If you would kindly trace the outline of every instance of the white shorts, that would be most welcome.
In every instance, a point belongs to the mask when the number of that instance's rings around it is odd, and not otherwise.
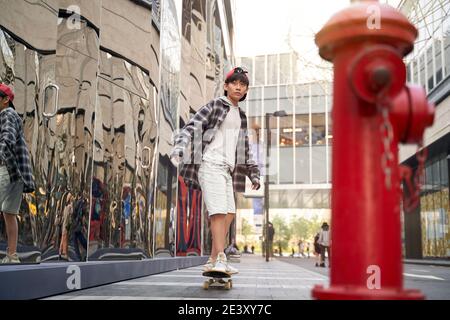
[[[11,183],[9,174],[6,166],[0,166],[0,211],[4,213],[13,214],[18,215],[19,211],[22,200],[22,194],[24,185],[22,181],[15,182]]]
[[[209,216],[220,214],[236,213],[233,185],[231,173],[229,167],[225,165],[219,165],[203,161],[199,169],[198,175],[203,197]]]

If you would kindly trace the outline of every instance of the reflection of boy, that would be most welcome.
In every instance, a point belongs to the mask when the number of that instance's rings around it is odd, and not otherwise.
[[[0,261],[3,264],[18,264],[20,261],[17,252],[18,229],[17,216],[18,218],[23,193],[29,193],[34,191],[35,187],[32,171],[30,157],[24,136],[22,120],[15,110],[13,103],[14,97],[13,90],[8,86],[4,84],[0,84],[0,211],[3,215],[5,221],[8,245],[6,252],[6,256]]]

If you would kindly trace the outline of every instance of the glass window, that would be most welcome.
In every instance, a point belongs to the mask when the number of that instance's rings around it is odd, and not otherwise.
[[[255,85],[265,85],[265,57],[263,56],[259,56],[255,57]]]
[[[280,148],[279,153],[280,151],[280,163],[283,165],[280,165],[280,184],[289,184],[294,182],[293,172],[294,164],[293,150],[292,146],[288,148]]]
[[[440,176],[441,186],[444,187],[448,188],[449,187],[448,166],[448,162],[446,158],[444,158],[440,160],[440,168],[441,168],[440,172],[441,178]]]
[[[435,50],[435,54],[436,74],[436,84],[437,84],[442,81],[443,77],[442,66],[442,51],[441,44],[442,44],[441,40],[437,39],[435,39],[434,44]]]
[[[284,148],[289,147],[290,149],[293,145],[293,136],[294,138],[293,131],[294,133],[293,124],[293,116],[291,115],[292,116],[281,117],[280,120],[280,148]]]
[[[241,67],[248,71],[248,75],[250,80],[250,85],[252,85],[253,81],[254,72],[253,67],[253,59],[251,58],[242,58],[241,61]]]
[[[450,73],[450,23],[449,26],[447,30],[445,30],[444,44],[444,48],[445,66],[445,74],[447,77]]]
[[[330,145],[330,147],[328,147],[328,167],[329,175],[329,179],[328,183],[332,183],[332,153],[333,149]]]
[[[276,111],[277,111],[277,86],[267,86],[265,87],[264,88],[264,113],[272,113]]]
[[[309,146],[309,115],[300,115],[298,114],[294,117],[296,117],[295,122],[295,143],[296,147],[305,147]]]
[[[325,112],[326,108],[325,99],[326,89],[324,84],[318,83],[316,83],[311,85],[311,107],[312,113],[316,113]]]
[[[330,113],[328,113],[328,144],[329,145],[331,146],[333,142],[333,138],[332,123],[332,114]]]
[[[262,124],[262,117],[248,117],[248,121],[249,139],[251,143],[258,143],[261,139],[261,131],[263,127]]]
[[[428,78],[427,82],[428,86],[428,90],[431,91],[434,87],[434,81],[433,54],[433,49],[431,45],[427,50],[427,72]]]
[[[407,77],[407,82],[411,82],[411,65],[412,64],[408,63],[406,69],[407,69],[406,73]]]
[[[325,183],[327,182],[326,175],[326,146],[314,146],[311,148],[312,152],[312,183]]]
[[[291,84],[286,86],[284,85],[279,87],[279,91],[280,109],[285,111],[289,114],[293,114],[293,103],[294,95],[293,90],[294,92],[294,88]]]
[[[296,168],[296,175],[295,173],[296,181],[294,181],[298,184],[309,184],[310,182],[310,148],[301,148],[297,147],[296,150],[295,164]]]
[[[422,54],[419,59],[420,75],[420,85],[426,87],[426,86],[425,77],[426,79],[425,70],[425,61],[424,54]]]
[[[248,94],[248,116],[251,117],[258,116],[262,116],[262,88],[260,87],[251,87]]]
[[[326,143],[325,116],[325,114],[312,114],[311,120],[312,128],[312,145],[325,145]]]
[[[267,58],[267,84],[269,85],[273,85],[278,83],[278,71],[279,69],[277,64],[277,60],[278,56],[276,55],[268,55]]]
[[[280,57],[280,82],[281,84],[292,83],[292,75],[291,58],[291,54],[281,54]]]
[[[414,59],[413,62],[413,81],[411,81],[415,84],[418,84],[419,83],[418,74],[418,64],[416,59]]]
[[[295,105],[295,109],[297,114],[305,114],[309,113],[309,86],[308,84],[305,84],[301,85],[296,85],[295,88],[295,94],[296,98]]]
[[[444,51],[444,56],[445,60],[444,61],[445,70],[445,74],[444,78],[450,74],[450,16],[447,14],[446,18],[443,23],[443,31]],[[449,3],[447,3],[448,7],[446,12],[449,12],[448,11],[450,7]]]
[[[432,165],[431,167],[432,181],[433,189],[436,190],[440,184],[440,173],[439,166],[440,162],[439,161],[435,161]]]

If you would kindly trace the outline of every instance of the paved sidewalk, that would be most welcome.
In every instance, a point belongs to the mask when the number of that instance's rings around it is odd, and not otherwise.
[[[428,259],[405,259],[402,261],[406,264],[426,265],[435,266],[450,267],[450,260],[444,260],[434,259],[436,260]]]
[[[219,299],[234,300],[238,299],[259,300],[311,300],[311,289],[317,284],[328,286],[328,277],[319,273],[275,259],[267,263],[261,256],[243,255],[240,263],[232,263],[241,272],[233,277],[233,286],[232,290],[214,289],[204,290],[202,286],[204,279],[200,266],[112,284],[48,298],[48,299],[105,300],[117,299],[122,300],[172,300],[195,299]]]

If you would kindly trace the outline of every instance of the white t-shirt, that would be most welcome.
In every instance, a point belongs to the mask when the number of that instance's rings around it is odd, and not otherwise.
[[[206,146],[205,151],[203,156],[203,160],[212,163],[222,165],[226,165],[233,171],[235,166],[236,156],[236,151],[241,125],[240,111],[238,106],[233,106],[231,102],[230,103],[231,107],[223,122],[218,129],[210,144]],[[225,97],[224,99],[229,102]]]

